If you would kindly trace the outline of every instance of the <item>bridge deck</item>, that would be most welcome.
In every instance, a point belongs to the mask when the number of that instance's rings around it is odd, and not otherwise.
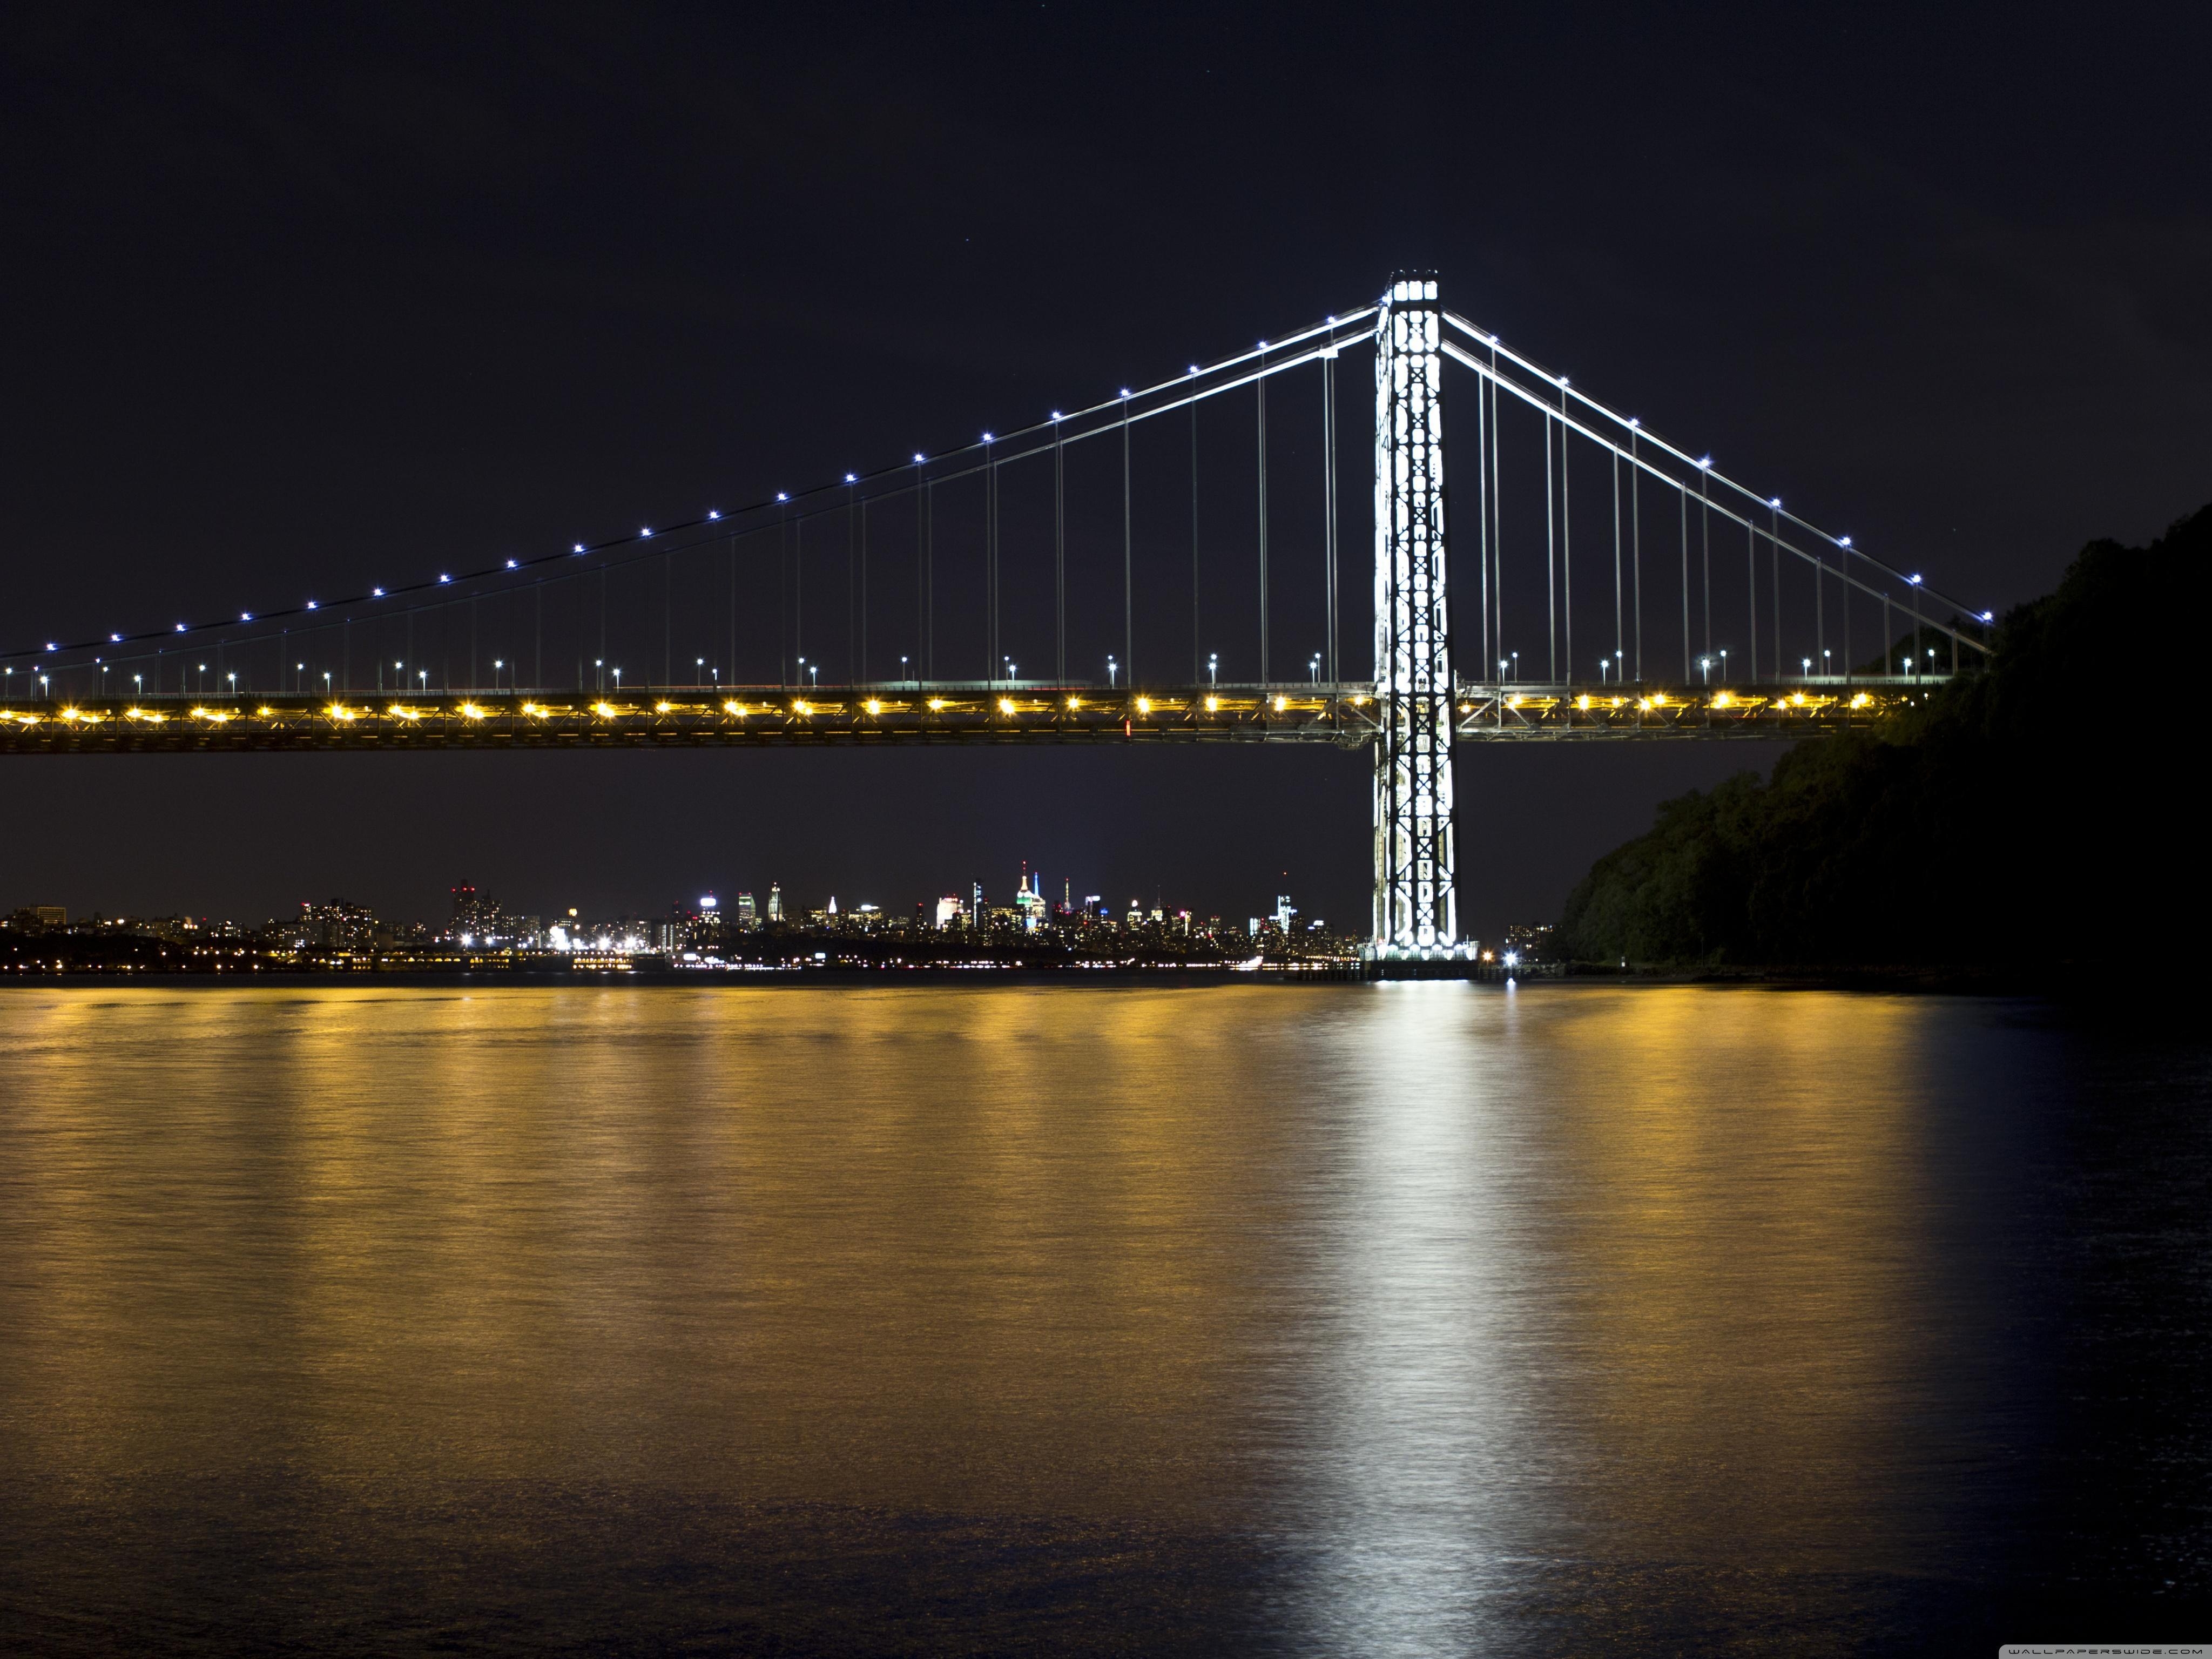
[[[1373,687],[1359,684],[1144,687],[1133,691],[1078,685],[904,683],[855,688],[656,688],[607,695],[553,690],[202,699],[175,694],[133,699],[0,703],[0,754],[307,750],[547,749],[701,745],[1191,742],[1318,742],[1358,747],[1374,734]],[[1796,738],[1874,722],[1929,695],[1939,678],[1814,680],[1728,687],[1462,684],[1456,732],[1462,741]]]

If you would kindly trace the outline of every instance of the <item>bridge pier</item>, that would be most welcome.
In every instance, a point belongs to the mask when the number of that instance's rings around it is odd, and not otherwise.
[[[1376,325],[1375,650],[1377,728],[1375,744],[1373,933],[1367,951],[1373,959],[1434,959],[1462,954],[1457,934],[1453,764],[1454,691],[1447,614],[1441,356],[1441,308],[1434,277],[1400,275],[1389,286]]]

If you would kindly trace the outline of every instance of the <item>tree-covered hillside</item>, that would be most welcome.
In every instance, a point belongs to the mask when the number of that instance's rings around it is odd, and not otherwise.
[[[1601,858],[1566,902],[1563,941],[1581,960],[1812,966],[1947,964],[2021,969],[2093,963],[2193,963],[2207,947],[2203,750],[2212,713],[2199,634],[2212,592],[2212,507],[2206,507],[2143,550],[2100,541],[2083,550],[2056,591],[2002,619],[1992,666],[1949,683],[1928,704],[1873,731],[1804,742],[1782,758],[1767,784],[1750,773],[1663,804],[1651,831]]]

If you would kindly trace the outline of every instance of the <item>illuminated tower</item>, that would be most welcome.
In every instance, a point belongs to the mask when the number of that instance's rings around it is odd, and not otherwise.
[[[1376,331],[1375,651],[1378,727],[1376,748],[1373,956],[1415,957],[1451,954],[1456,943],[1452,757],[1454,684],[1448,632],[1439,304],[1434,279],[1403,276],[1393,280],[1382,305]]]

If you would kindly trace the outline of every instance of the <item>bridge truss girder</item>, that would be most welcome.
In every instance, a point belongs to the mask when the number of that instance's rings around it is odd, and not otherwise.
[[[1371,684],[1322,683],[1271,686],[1169,686],[1109,693],[1091,687],[952,686],[842,688],[804,696],[781,687],[738,688],[718,698],[690,687],[656,690],[614,701],[560,692],[483,693],[331,703],[318,698],[195,702],[178,697],[0,704],[0,755],[264,750],[408,750],[633,747],[1203,742],[1322,743],[1351,749],[1377,742],[1383,725]],[[1791,741],[1877,723],[1933,695],[1944,677],[1893,677],[1698,688],[1461,684],[1448,706],[1454,743],[1737,738]]]

